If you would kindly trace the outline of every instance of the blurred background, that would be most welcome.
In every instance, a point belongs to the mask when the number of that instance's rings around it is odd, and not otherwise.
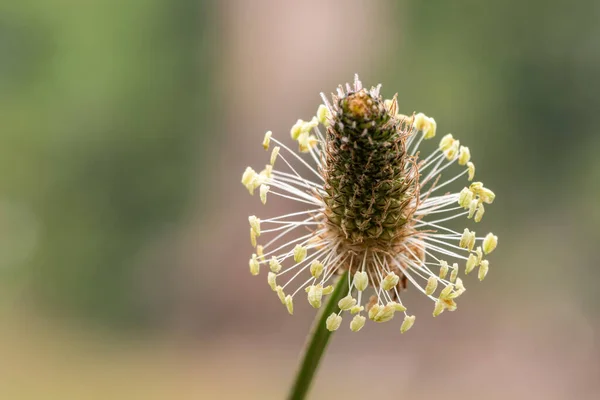
[[[381,82],[386,98],[397,92],[401,112],[421,111],[436,118],[439,134],[452,132],[471,148],[479,177],[498,194],[478,229],[501,237],[484,284],[470,277],[458,312],[432,319],[432,304],[413,290],[407,292],[405,301],[419,318],[409,334],[399,336],[399,323],[369,324],[357,335],[344,328],[336,334],[317,379],[311,398],[377,398],[450,399],[595,399],[600,388],[600,305],[598,249],[600,217],[600,140],[596,120],[600,106],[600,2],[589,0],[567,1],[333,1],[321,2],[149,0],[45,1],[20,0],[0,3],[0,399],[282,399],[290,383],[315,310],[299,301],[291,318],[264,282],[248,274],[247,214],[274,215],[294,206],[262,207],[257,197],[249,197],[239,181],[246,164],[260,169],[267,156],[259,145],[266,129],[289,142],[289,128],[299,118],[310,119],[320,102],[319,91],[330,92],[358,72],[367,87]]]

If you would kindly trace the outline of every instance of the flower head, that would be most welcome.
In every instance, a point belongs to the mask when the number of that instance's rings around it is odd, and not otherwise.
[[[334,276],[348,271],[349,291],[338,303],[340,311],[329,316],[326,325],[329,330],[339,329],[344,311],[354,315],[349,324],[352,331],[361,330],[367,318],[375,322],[391,321],[397,313],[403,313],[402,333],[411,328],[415,320],[401,300],[401,293],[409,286],[415,287],[432,301],[434,317],[457,308],[456,300],[466,289],[458,276],[461,266],[467,274],[479,266],[478,278],[482,281],[488,272],[489,261],[483,258],[497,247],[498,239],[496,235],[479,236],[468,228],[459,233],[447,227],[446,222],[458,218],[473,219],[477,224],[484,215],[483,203],[492,204],[496,195],[480,182],[470,183],[458,192],[447,192],[449,184],[462,179],[473,181],[475,170],[470,151],[450,134],[443,136],[434,152],[421,156],[420,144],[435,137],[438,124],[422,113],[410,116],[399,115],[396,97],[385,101],[380,94],[380,86],[366,90],[356,76],[354,84],[341,87],[329,99],[322,94],[323,103],[318,107],[317,115],[308,121],[299,119],[290,130],[291,138],[298,142],[298,152],[291,150],[269,131],[261,142],[266,151],[273,142],[269,164],[260,174],[248,166],[241,181],[252,195],[258,187],[262,203],[267,203],[267,196],[278,196],[302,204],[305,210],[265,219],[249,217],[251,244],[257,248],[249,262],[251,274],[258,275],[262,264],[269,264],[268,283],[292,314],[294,297],[306,293],[308,302],[317,309],[321,306],[323,298],[334,290],[330,284]],[[297,172],[298,165],[309,172],[306,176]]]

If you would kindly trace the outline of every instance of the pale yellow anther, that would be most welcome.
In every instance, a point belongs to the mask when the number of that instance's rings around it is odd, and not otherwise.
[[[282,304],[285,304],[285,295],[282,287],[280,286],[276,286],[275,290]]]
[[[256,233],[252,227],[250,229],[250,237],[252,246],[255,247],[257,246]]]
[[[453,160],[457,158],[459,150],[460,144],[459,140],[455,140],[450,147],[446,150],[444,152],[447,160]]]
[[[270,143],[271,135],[272,137],[272,133],[271,131],[267,131],[265,134],[262,144],[265,151],[268,151]]]
[[[484,187],[482,182],[476,181],[478,182],[474,182],[470,185],[470,189],[475,193],[479,195]]]
[[[438,316],[443,312],[445,308],[444,303],[443,301],[438,299],[435,303],[433,314],[433,317],[437,317]]]
[[[426,288],[425,286],[425,291],[426,295],[430,295],[435,292],[438,282],[438,278],[435,276],[430,276],[427,281]]]
[[[276,274],[272,272],[269,272],[267,278],[268,283],[272,290],[275,291],[276,291],[277,286],[276,281]]]
[[[315,116],[314,115],[310,121],[306,122],[304,130],[309,131],[317,127],[318,127],[319,121],[317,117]]]
[[[308,132],[302,132],[298,137],[297,142],[298,140],[299,150],[300,152],[305,153],[309,152],[310,148],[309,140],[309,136],[310,136]]]
[[[356,305],[350,309],[350,313],[352,314],[356,314],[363,311],[364,310],[364,306]]]
[[[271,153],[270,160],[270,164],[273,166],[276,160],[280,150],[280,148],[281,147],[278,146],[274,147]]]
[[[474,199],[469,203],[468,212],[468,219],[471,219],[475,214],[480,203],[480,200],[476,199]]]
[[[441,260],[440,265],[439,278],[441,279],[445,279],[447,275],[449,270],[449,266],[447,262]]]
[[[459,244],[460,247],[467,249],[470,251],[473,249],[475,243],[476,237],[476,235],[474,231],[469,231],[466,227],[461,237]]]
[[[255,189],[257,184],[258,178],[256,173],[251,167],[247,167],[243,174],[241,182],[248,190],[251,195],[253,195]]]
[[[482,245],[484,253],[487,254],[491,253],[497,246],[498,241],[498,237],[492,234],[493,233],[488,233],[484,239]]]
[[[358,300],[354,299],[351,295],[348,295],[340,300],[338,303],[338,307],[343,311],[347,311],[349,310],[356,305],[357,301]]]
[[[416,318],[417,317],[413,315],[411,316],[406,315],[401,326],[400,331],[402,334],[409,330],[414,324]]]
[[[249,222],[251,227],[255,232],[257,237],[260,236],[261,231],[260,228],[260,219],[253,215],[248,217]]]
[[[317,118],[320,123],[325,126],[328,126],[329,124],[328,120],[330,116],[330,113],[328,109],[325,105],[321,104],[318,108],[317,113]]]
[[[470,204],[473,199],[474,194],[471,190],[465,187],[466,188],[463,188],[459,194],[458,204],[462,207],[466,209],[468,208]]]
[[[413,126],[416,130],[421,131],[423,131],[428,123],[428,118],[425,114],[421,113],[417,113],[414,118]]]
[[[439,149],[444,152],[451,148],[455,140],[452,135],[453,134],[448,134],[441,138],[439,145]]]
[[[272,178],[272,174],[273,166],[269,164],[268,164],[264,167],[266,168],[262,170],[259,177],[259,181],[261,184],[267,182],[268,182],[268,180]]]
[[[474,221],[476,222],[480,222],[485,212],[485,209],[483,204],[480,204],[478,207],[474,217]]]
[[[357,332],[363,328],[365,324],[366,320],[366,317],[359,315],[355,315],[351,322],[350,327],[350,328],[353,332]]]
[[[300,135],[303,131],[304,129],[305,123],[302,119],[298,119],[297,121],[292,127],[290,131],[291,138],[296,141]]]
[[[455,311],[457,309],[457,305],[455,301],[451,299],[449,300],[445,300],[444,303],[445,309],[446,309],[451,312]],[[456,293],[455,294],[456,296]]]
[[[390,290],[398,284],[400,277],[393,272],[389,272],[386,276],[381,283],[381,287],[385,290]]]
[[[454,288],[454,286],[453,284],[449,284],[440,292],[439,299],[446,299],[451,298]]]
[[[465,274],[469,274],[478,264],[476,255],[474,254],[470,254],[467,259],[466,264]]]
[[[298,263],[302,262],[306,257],[307,253],[307,248],[303,246],[299,245],[296,245],[293,250],[293,254],[294,260],[297,264]]]
[[[475,173],[475,166],[472,162],[468,162],[467,164],[468,172],[468,181],[472,181],[474,179]]]
[[[293,315],[293,299],[291,295],[287,295],[285,298],[285,304],[289,314],[292,315]]]
[[[386,322],[392,319],[396,310],[395,304],[389,304],[389,303],[384,306],[380,306],[379,304],[374,305],[369,311],[369,318],[376,322]]]
[[[396,312],[402,312],[406,311],[406,307],[399,303],[392,301],[387,304],[393,307]]]
[[[270,188],[269,186],[262,184],[260,187],[260,198],[262,203],[265,204],[266,204],[267,198],[267,193],[269,192]]]
[[[458,276],[459,271],[459,267],[457,263],[453,263],[452,268],[452,270],[450,276],[450,280],[451,282],[455,282]]]
[[[368,311],[368,315],[369,319],[373,320],[375,316],[376,316],[383,307],[378,304],[374,304]]]
[[[326,323],[326,328],[330,331],[336,331],[340,326],[343,318],[335,313],[333,313],[327,318]]]
[[[492,204],[495,198],[495,195],[493,191],[484,187],[485,188],[482,188],[480,193],[479,193],[482,200],[484,202],[488,204]]]
[[[279,273],[281,271],[282,267],[280,263],[278,261],[276,257],[277,256],[272,256],[272,257],[269,262],[269,266],[271,271],[275,273]]]
[[[482,260],[479,267],[478,276],[479,280],[481,281],[484,279],[488,272],[489,268],[489,261],[487,260]]]
[[[264,254],[264,250],[262,245],[258,245],[256,248],[256,253],[259,259],[264,262],[265,260]]]
[[[434,118],[428,118],[428,123],[423,131],[423,138],[427,140],[433,138],[436,134],[437,124]]]
[[[323,295],[327,295],[331,294],[334,290],[334,287],[331,285],[329,285],[323,288]]]
[[[460,146],[458,158],[458,164],[463,166],[467,164],[470,160],[470,156],[471,157],[469,148],[465,146]]]
[[[321,307],[321,303],[323,294],[323,289],[322,285],[318,284],[320,285],[313,285],[309,286],[308,295],[308,301],[311,306],[315,308],[317,308]]]
[[[456,291],[454,292],[456,296],[457,297],[458,297],[463,294],[466,290],[462,281],[460,278],[457,278],[456,282],[454,286]]]
[[[483,252],[481,246],[478,246],[475,251],[477,258],[477,264],[479,264],[482,260],[483,256]]]
[[[260,266],[258,259],[256,254],[252,254],[252,258],[249,261],[249,266],[251,274],[255,276],[259,274]]]
[[[320,262],[318,260],[314,260],[311,264],[310,268],[310,272],[311,274],[314,278],[318,278],[322,273],[324,269],[324,265]]]
[[[367,288],[368,284],[368,277],[366,272],[364,271],[360,271],[355,273],[353,281],[354,287],[359,291],[363,291]]]

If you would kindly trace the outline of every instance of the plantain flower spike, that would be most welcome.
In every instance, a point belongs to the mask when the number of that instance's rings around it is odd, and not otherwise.
[[[252,167],[245,168],[241,182],[251,195],[259,187],[260,201],[267,207],[267,196],[296,203],[296,210],[282,215],[249,217],[251,243],[255,249],[249,261],[250,273],[258,276],[264,263],[268,272],[267,283],[292,315],[293,299],[304,290],[310,305],[319,309],[333,291],[333,281],[348,271],[348,290],[339,297],[338,310],[327,317],[326,328],[333,332],[340,327],[344,312],[353,315],[349,327],[354,332],[361,330],[368,319],[380,323],[400,320],[400,331],[405,334],[416,321],[402,300],[404,290],[411,286],[424,294],[423,298],[432,301],[434,317],[457,308],[457,299],[466,289],[460,277],[479,267],[478,278],[483,281],[489,271],[489,261],[482,259],[496,249],[499,238],[491,233],[479,238],[470,226],[481,221],[485,210],[495,199],[495,193],[480,182],[474,182],[475,166],[471,151],[451,134],[442,135],[439,143],[432,143],[438,127],[434,119],[422,113],[404,115],[398,111],[397,95],[385,100],[380,93],[381,85],[366,89],[356,75],[353,84],[341,85],[331,97],[321,94],[322,102],[308,120],[298,119],[288,132],[297,145],[289,146],[287,134],[280,137],[269,130],[261,139],[264,150],[271,150],[267,167],[258,174]],[[465,224],[458,232],[448,226],[447,220],[454,226],[459,217]],[[403,318],[393,318],[403,312]]]

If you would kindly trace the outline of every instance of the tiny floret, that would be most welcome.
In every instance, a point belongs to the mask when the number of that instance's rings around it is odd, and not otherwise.
[[[496,248],[498,241],[498,237],[492,234],[493,233],[488,233],[484,239],[482,247],[485,254],[489,254],[490,253]]]

